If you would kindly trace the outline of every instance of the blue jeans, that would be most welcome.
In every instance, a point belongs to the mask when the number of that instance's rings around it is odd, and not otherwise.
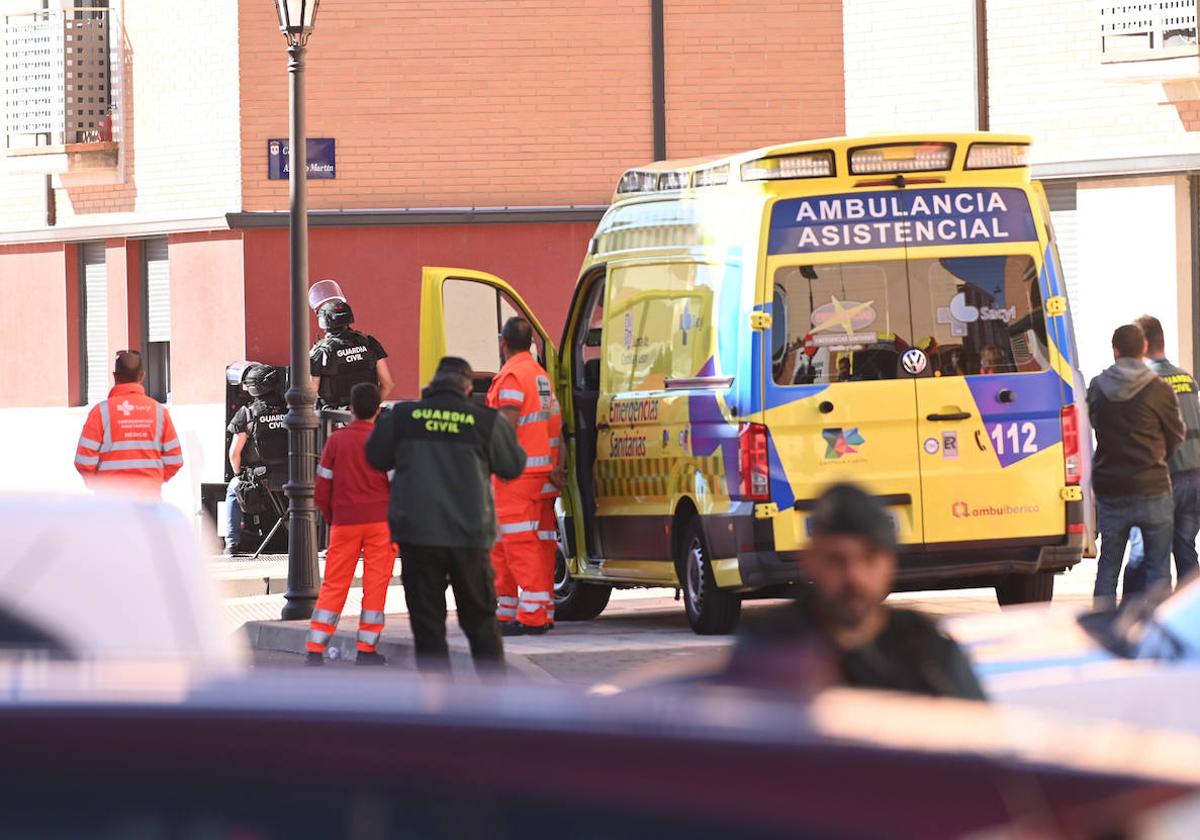
[[[1132,528],[1140,529],[1144,546],[1143,568],[1141,585],[1145,589],[1153,588],[1163,578],[1170,578],[1169,564],[1173,533],[1174,503],[1171,495],[1164,494],[1153,496],[1098,497],[1097,502],[1101,545],[1094,596],[1115,603],[1117,584]]]
[[[242,530],[243,518],[241,508],[236,496],[236,489],[240,480],[236,475],[228,484],[225,502],[225,537],[227,544],[237,545]]]
[[[1173,490],[1174,516],[1172,553],[1173,551],[1177,586],[1200,571],[1196,546],[1196,539],[1200,529],[1200,474],[1176,474],[1172,476]],[[1130,536],[1130,551],[1125,573],[1123,591],[1129,594],[1142,591],[1146,588],[1143,578],[1143,542],[1140,532],[1136,530]]]

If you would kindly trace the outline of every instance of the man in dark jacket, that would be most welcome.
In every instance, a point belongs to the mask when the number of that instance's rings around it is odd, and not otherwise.
[[[1166,358],[1164,333],[1161,322],[1153,316],[1143,315],[1133,322],[1142,328],[1146,336],[1150,368],[1172,387],[1178,399],[1186,430],[1185,440],[1169,460],[1174,506],[1173,550],[1177,586],[1200,571],[1195,541],[1200,530],[1200,400],[1196,381],[1188,371],[1172,363]],[[1124,592],[1128,594],[1144,590],[1143,571],[1144,550],[1139,533],[1131,536],[1129,559],[1124,582]]]
[[[1148,589],[1169,572],[1174,507],[1168,461],[1185,438],[1184,425],[1174,390],[1144,363],[1146,340],[1142,327],[1130,323],[1115,330],[1112,341],[1115,363],[1092,381],[1088,391],[1089,416],[1098,441],[1093,466],[1093,486],[1097,501],[1101,547],[1094,596],[1097,609],[1111,609],[1116,604],[1116,587],[1131,529],[1140,528],[1145,548],[1144,581]]]
[[[840,485],[830,488],[818,502],[811,518],[812,542],[803,562],[812,584],[795,603],[762,611],[745,621],[729,665],[718,681],[803,698],[832,685],[978,700],[986,698],[963,650],[920,612],[892,608],[884,602],[892,588],[897,564],[894,523],[878,500],[855,486]]]
[[[366,445],[367,461],[378,470],[394,470],[388,519],[393,540],[400,545],[402,576],[419,668],[423,670],[444,670],[448,665],[445,588],[448,580],[455,596],[459,623],[468,640],[476,666],[503,662],[503,645],[496,619],[496,598],[490,553],[497,534],[497,522],[491,487],[491,474],[510,480],[522,474],[526,459],[512,427],[494,410],[478,406],[467,399],[472,390],[472,370],[465,360],[451,357],[443,358],[421,401],[401,404],[380,418]]]

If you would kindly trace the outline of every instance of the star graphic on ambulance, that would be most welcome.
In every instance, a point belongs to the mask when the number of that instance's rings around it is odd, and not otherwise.
[[[840,327],[848,335],[852,335],[873,323],[876,319],[876,313],[873,307],[874,301],[854,302],[840,300],[835,296],[831,296],[831,303],[819,307],[812,313],[813,333],[822,332]]]
[[[127,418],[132,414],[136,407],[132,405],[127,399],[116,406],[117,410],[119,411]]]
[[[844,429],[839,427],[823,429],[822,434],[826,444],[825,459],[838,459],[846,455],[855,454],[859,451],[855,447],[865,445],[865,439],[859,431],[857,427]]]

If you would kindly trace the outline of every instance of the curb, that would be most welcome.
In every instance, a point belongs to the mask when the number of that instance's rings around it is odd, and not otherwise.
[[[244,624],[242,630],[253,650],[281,652],[301,655],[306,653],[308,621],[251,621]],[[377,650],[388,659],[388,668],[396,666],[409,671],[416,671],[413,642],[409,639],[385,637],[378,642]],[[527,679],[545,682],[559,682],[553,676],[530,660],[527,656],[506,651],[505,658],[508,669]],[[326,657],[353,662],[357,655],[356,640],[357,631],[338,629],[329,643]],[[474,675],[474,669],[468,648],[456,639],[449,642],[451,672],[456,675]],[[407,622],[407,615],[387,615],[388,622]]]
[[[246,574],[238,576],[229,575],[217,578],[224,598],[232,598],[268,595],[283,595],[287,590],[287,576]],[[362,589],[362,575],[357,573],[351,584],[351,588]],[[402,585],[400,575],[394,575],[389,582],[389,587]]]

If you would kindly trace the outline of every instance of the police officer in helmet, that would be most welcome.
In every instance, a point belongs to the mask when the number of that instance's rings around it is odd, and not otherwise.
[[[238,409],[228,427],[232,437],[228,455],[235,476],[228,486],[226,498],[226,534],[225,555],[242,554],[239,540],[242,528],[243,510],[237,494],[245,471],[261,466],[267,467],[266,479],[287,475],[288,436],[283,421],[288,409],[284,397],[284,375],[280,368],[263,364],[253,364],[247,368],[241,386],[254,398],[251,403]]]
[[[336,298],[321,303],[317,309],[319,325],[327,334],[315,344],[310,353],[310,372],[314,379],[313,384],[324,406],[343,408],[350,404],[350,392],[357,383],[367,382],[378,386],[384,400],[395,386],[386,361],[387,353],[375,338],[352,329],[354,317],[351,307],[344,299]]]

